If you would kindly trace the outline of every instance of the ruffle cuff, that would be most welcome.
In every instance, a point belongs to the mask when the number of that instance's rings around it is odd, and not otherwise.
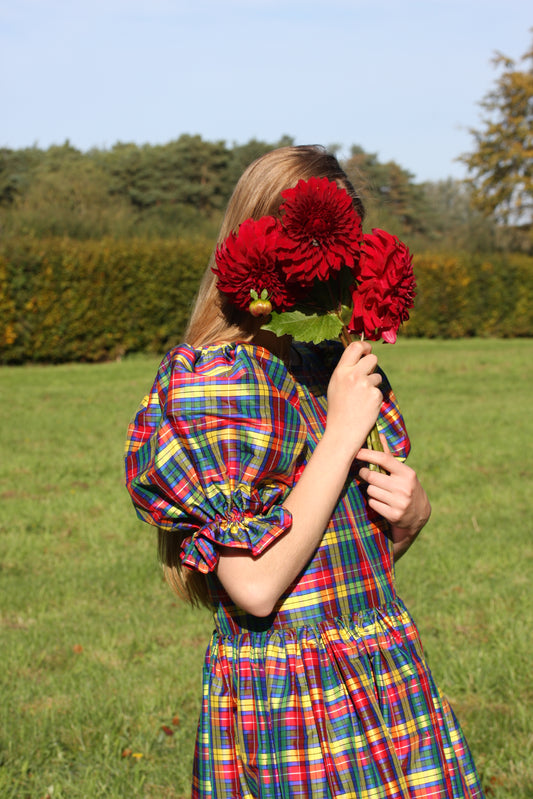
[[[292,521],[292,514],[282,506],[275,506],[262,516],[253,515],[234,510],[227,518],[220,516],[183,540],[181,555],[183,565],[203,573],[211,572],[216,568],[221,553],[220,546],[244,550],[255,556],[261,554],[273,541],[290,528]]]

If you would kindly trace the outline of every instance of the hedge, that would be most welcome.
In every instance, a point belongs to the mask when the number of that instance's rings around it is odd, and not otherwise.
[[[170,240],[81,241],[55,238],[47,240],[10,239],[0,250],[0,363],[93,361],[113,359],[132,352],[151,351],[160,353],[180,340],[200,278],[208,262],[211,244],[205,241]],[[415,308],[401,335],[424,337],[502,336],[533,336],[533,257],[515,254],[486,256],[466,254],[422,254],[413,261],[419,289]]]
[[[424,254],[414,258],[413,265],[417,281],[417,294],[414,310],[409,321],[403,326],[402,335],[425,337],[457,338],[478,336],[483,337],[533,337],[533,257],[516,253],[487,255],[465,254],[446,255],[440,254]]]
[[[94,361],[115,359],[131,352],[149,351],[160,352],[180,339],[202,274],[208,262],[211,246],[203,241],[168,240],[82,241],[67,239],[52,239],[25,243],[12,241],[0,251],[0,363]]]

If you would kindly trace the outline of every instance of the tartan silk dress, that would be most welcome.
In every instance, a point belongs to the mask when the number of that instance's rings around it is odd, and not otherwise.
[[[251,617],[234,605],[215,575],[221,546],[242,548],[258,555],[291,526],[291,514],[281,506],[284,498],[298,479],[325,427],[327,382],[341,352],[335,344],[293,347],[289,367],[262,347],[238,343],[195,349],[187,345],[176,347],[163,360],[150,394],[145,398],[129,428],[126,455],[127,484],[140,518],[174,535],[178,529],[183,539],[181,554],[184,566],[205,573],[214,608],[215,628],[206,655],[203,673],[203,700],[196,743],[192,798],[206,797],[278,799],[386,799],[446,799],[483,796],[467,743],[448,703],[435,684],[426,663],[416,627],[395,591],[392,551],[387,522],[369,509],[355,467],[349,476],[325,534],[312,559],[285,592],[268,618]],[[378,423],[396,457],[406,457],[410,443],[393,394],[385,379],[383,404]]]

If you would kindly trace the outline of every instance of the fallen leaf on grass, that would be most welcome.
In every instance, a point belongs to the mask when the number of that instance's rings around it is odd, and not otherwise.
[[[162,725],[161,728],[161,729],[167,736],[171,736],[175,733],[174,732],[170,727],[166,725]]]
[[[131,757],[137,759],[139,759],[143,757],[143,753],[138,752],[134,752],[129,748],[125,748],[122,752],[122,757],[125,758]]]

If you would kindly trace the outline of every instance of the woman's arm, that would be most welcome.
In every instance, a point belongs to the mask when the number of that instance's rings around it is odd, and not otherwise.
[[[357,454],[356,459],[379,465],[389,473],[385,474],[362,467],[359,473],[361,479],[368,483],[367,493],[369,506],[386,519],[391,526],[394,560],[398,560],[409,548],[429,519],[431,512],[429,500],[414,470],[394,457],[389,450],[385,436],[380,435],[385,452],[363,449]]]
[[[382,377],[374,372],[377,361],[368,342],[356,342],[345,350],[331,378],[328,388],[328,410],[325,432],[297,483],[282,504],[292,513],[292,526],[260,555],[255,557],[246,552],[222,547],[217,574],[226,591],[237,605],[253,615],[266,616],[271,612],[282,593],[305,566],[319,545],[344,485],[352,462],[378,416],[383,398],[378,386]]]

